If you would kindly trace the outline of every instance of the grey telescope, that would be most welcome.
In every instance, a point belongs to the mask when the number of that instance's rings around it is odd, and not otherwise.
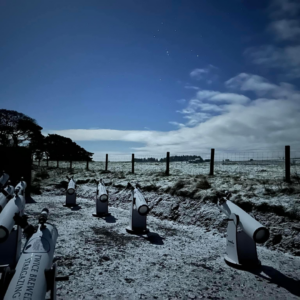
[[[22,181],[14,188],[8,185],[5,189],[2,190],[2,193],[6,192],[6,194],[1,194],[6,197],[0,197],[0,201],[3,208],[2,212],[0,214],[0,266],[8,266],[13,269],[17,263],[20,256],[21,250],[21,246],[22,232],[21,227],[17,225],[14,218],[16,214],[20,216],[24,216],[25,200],[24,194],[26,186],[26,182]]]
[[[97,186],[96,197],[96,213],[93,214],[93,216],[97,217],[101,217],[110,215],[110,213],[108,211],[108,193],[106,189],[104,181],[101,179],[100,179]]]
[[[46,207],[42,211],[39,218],[39,224],[37,229],[27,241],[18,262],[13,276],[8,285],[4,298],[4,300],[23,299],[44,300],[49,290],[51,299],[56,299],[56,278],[57,270],[56,263],[53,264],[53,259],[55,247],[58,235],[58,231],[54,225],[47,223],[49,211]]]
[[[226,197],[219,199],[218,206],[219,208],[227,217],[228,224],[227,229],[227,243],[225,261],[230,264],[238,265],[251,266],[260,265],[260,261],[258,260],[256,247],[256,243],[263,244],[268,240],[270,235],[268,229],[256,220],[235,204],[229,200],[231,193],[227,193]]]
[[[0,215],[0,243],[5,242],[7,239],[15,224],[15,222],[14,218],[15,214],[20,214],[21,216],[24,214],[25,204],[25,198],[24,194],[25,194],[26,183],[25,181],[21,181],[15,188],[15,195],[12,199],[8,201]]]
[[[65,202],[64,206],[77,206],[76,201],[76,182],[73,178],[73,176],[71,177],[66,176],[69,181],[68,186],[66,192],[66,204]]]
[[[13,198],[14,193],[15,189],[11,184],[10,186],[10,181],[8,181],[8,185],[0,191],[0,214],[10,199]]]
[[[130,219],[130,223],[128,227],[126,228],[127,232],[132,233],[146,233],[150,231],[147,228],[147,216],[150,210],[145,198],[144,197],[140,190],[136,187],[129,183],[128,184],[127,188],[131,189],[131,200]]]

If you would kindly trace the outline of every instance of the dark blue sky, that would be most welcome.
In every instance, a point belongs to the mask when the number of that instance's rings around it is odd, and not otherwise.
[[[178,99],[191,99],[195,93],[194,89],[184,87],[191,85],[206,90],[225,91],[224,82],[242,72],[257,74],[277,83],[278,79],[271,70],[249,62],[243,53],[248,48],[268,43],[272,39],[265,29],[269,21],[267,12],[270,1],[214,0],[190,1],[161,0],[141,1],[132,0],[82,1],[73,0],[63,1],[24,1],[0,0],[0,101],[1,107],[22,112],[36,119],[45,130],[87,129],[94,128],[104,129],[169,131],[177,129],[169,121],[183,123],[182,114],[175,112],[183,108]],[[78,142],[92,151],[103,150],[110,147],[128,151],[130,143],[119,142],[106,144],[102,142]],[[192,70],[208,68],[211,64],[211,79],[194,82],[190,75]]]

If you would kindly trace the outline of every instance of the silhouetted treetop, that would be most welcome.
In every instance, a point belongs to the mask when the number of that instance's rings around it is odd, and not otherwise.
[[[27,145],[35,138],[41,135],[41,131],[43,128],[39,126],[35,120],[29,117],[22,113],[17,112],[12,110],[0,109],[0,145],[7,147],[12,147],[23,146]]]
[[[45,139],[45,148],[47,151],[47,155],[50,160],[61,160],[84,161],[88,160],[91,161],[93,153],[87,151],[83,148],[78,145],[69,138],[64,137],[56,134],[49,134]]]

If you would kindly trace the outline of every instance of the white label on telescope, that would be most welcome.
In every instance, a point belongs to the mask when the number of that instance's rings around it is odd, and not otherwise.
[[[30,240],[24,249],[23,253],[48,253],[50,250],[50,245],[48,241],[44,238],[35,238],[31,240]]]

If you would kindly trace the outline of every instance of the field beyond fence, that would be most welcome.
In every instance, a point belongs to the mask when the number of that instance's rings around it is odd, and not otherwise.
[[[82,161],[78,162],[44,160],[39,163],[41,167],[63,168],[89,170],[99,172],[105,171],[110,172],[121,172],[147,175],[157,173],[168,175],[202,175],[227,176],[229,175],[242,176],[246,178],[270,178],[289,181],[293,178],[299,179],[300,163],[300,151],[290,151],[290,147],[286,146],[282,151],[255,152],[219,153],[212,148],[210,153],[205,153],[193,154],[202,157],[202,162],[196,159],[191,159],[188,161],[172,161],[176,155],[178,159],[191,154],[183,153],[167,153],[165,157],[161,155],[142,156],[134,154],[122,155],[103,155],[103,160],[88,162]],[[34,161],[34,165],[39,165],[37,161]],[[146,157],[147,161],[140,161]]]

